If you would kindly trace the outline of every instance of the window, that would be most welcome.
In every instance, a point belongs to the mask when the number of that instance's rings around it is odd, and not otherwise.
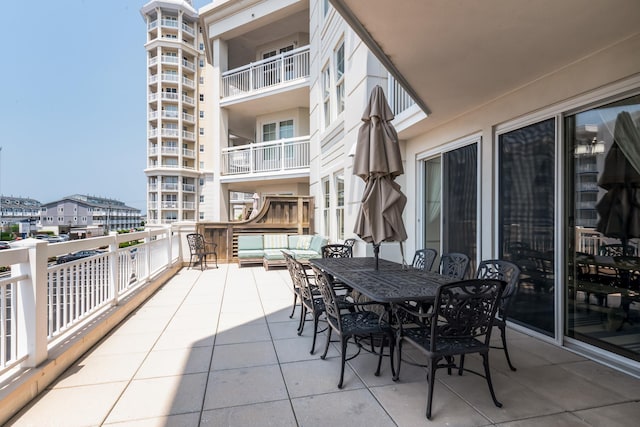
[[[200,102],[204,102],[205,98],[204,100],[204,94],[200,94],[199,97]]]
[[[204,43],[199,43],[199,49],[200,51],[204,51]]]
[[[200,144],[199,146],[199,150],[200,152],[204,152],[205,151],[205,147],[204,144]]]
[[[204,77],[202,76],[199,77],[199,82],[200,84],[204,84]]]
[[[199,219],[202,220],[204,219],[204,212],[199,212]]]
[[[266,123],[268,124],[263,124],[262,141],[264,142],[271,141],[275,141],[277,138],[276,127],[277,127],[276,123]]]
[[[199,135],[203,136],[205,133],[205,131],[203,127],[200,127],[199,130]]]
[[[205,182],[204,178],[200,178],[199,180],[199,184],[200,186],[204,186],[204,182]]]
[[[340,171],[335,177],[336,201],[336,213],[337,235],[338,240],[344,240],[344,227],[345,229],[344,223],[345,213],[344,209],[345,205],[344,198],[344,173]]]
[[[199,197],[199,201],[200,203],[204,203],[204,195],[200,195]]]
[[[329,236],[330,232],[330,182],[328,177],[322,179],[322,197],[323,202],[322,207],[323,231],[325,236]]]
[[[281,139],[292,138],[294,135],[294,127],[293,120],[285,120],[287,121],[283,121],[279,122],[279,138]]]
[[[200,161],[199,163],[199,167],[200,169],[204,169],[205,165],[204,166],[204,161]]]
[[[204,118],[204,110],[200,110],[199,112],[199,116],[200,118]]]
[[[322,84],[324,124],[325,128],[328,127],[331,122],[331,78],[330,69],[328,65],[322,70]]]
[[[202,69],[205,65],[205,63],[204,59],[200,59],[199,62],[200,69],[201,67]]]
[[[344,111],[345,105],[345,79],[344,74],[345,68],[344,45],[343,41],[338,48],[335,53],[336,85],[336,105],[337,115]]]

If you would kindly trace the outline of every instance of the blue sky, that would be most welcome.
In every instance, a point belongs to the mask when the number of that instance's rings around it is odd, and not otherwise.
[[[37,0],[28,2],[12,1],[3,3],[3,23],[0,27],[0,39],[5,40],[0,78],[4,83],[0,108],[0,192],[5,195],[33,198],[45,203],[76,193],[113,198],[145,211],[146,197],[146,182],[143,170],[146,163],[146,65],[144,44],[146,40],[145,24],[139,10],[148,1],[126,0]],[[212,2],[208,0],[193,0],[196,9]]]

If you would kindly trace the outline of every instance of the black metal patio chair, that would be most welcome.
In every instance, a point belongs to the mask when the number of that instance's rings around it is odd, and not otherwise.
[[[499,328],[501,333],[502,347],[491,347],[494,348],[499,348],[503,349],[509,366],[512,371],[517,371],[513,365],[510,358],[507,346],[506,335],[506,323],[509,313],[511,304],[518,291],[520,271],[517,265],[511,262],[502,260],[485,260],[479,263],[476,274],[476,279],[495,279],[504,281],[506,285],[499,303],[498,310],[493,324]],[[462,366],[464,360],[459,364]]]
[[[364,338],[369,339],[372,347],[372,351],[375,352],[374,346],[376,342],[380,342],[380,349],[377,369],[374,375],[379,376],[383,357],[384,348],[387,341],[389,342],[392,374],[395,376],[393,369],[394,338],[395,332],[386,320],[380,317],[378,313],[363,308],[371,303],[353,303],[359,308],[355,311],[345,312],[340,305],[339,300],[329,278],[325,274],[322,270],[312,265],[318,287],[324,301],[326,319],[328,324],[325,348],[321,358],[325,359],[330,345],[332,332],[336,332],[340,336],[341,354],[341,369],[338,389],[343,387],[345,363],[359,354],[362,345],[358,340]],[[358,351],[352,356],[347,359],[346,354],[349,339],[354,340],[358,346]]]
[[[207,267],[207,256],[212,255],[215,260],[215,268],[218,268],[217,259],[217,244],[215,243],[206,241],[203,235],[198,233],[191,233],[186,236],[190,252],[189,269],[198,261],[202,270]]]
[[[454,357],[477,353],[483,358],[484,374],[465,369],[486,379],[493,402],[498,407],[503,406],[496,398],[490,374],[489,362],[490,336],[505,283],[501,280],[487,279],[471,279],[440,285],[431,312],[424,314],[426,321],[417,323],[409,327],[400,323],[397,341],[398,357],[394,380],[399,378],[403,344],[409,344],[427,357],[428,391],[426,417],[431,418],[436,369],[447,368],[450,375],[452,368],[456,368]],[[405,310],[400,305],[398,310]]]
[[[440,274],[461,280],[465,278],[470,263],[470,259],[466,254],[453,252],[444,254],[441,257],[439,269]]]
[[[437,256],[437,252],[435,249],[428,248],[424,249],[420,249],[415,252],[412,262],[412,267],[418,269],[427,271],[431,271],[434,263]]]

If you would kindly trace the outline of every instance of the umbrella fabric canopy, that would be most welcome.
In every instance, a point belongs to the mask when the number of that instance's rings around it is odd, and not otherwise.
[[[598,182],[599,186],[608,191],[595,207],[600,217],[596,229],[607,237],[618,238],[625,247],[629,238],[640,237],[640,130],[634,123],[628,112],[622,112],[617,116],[614,131],[614,141],[605,160],[604,170]]]
[[[362,178],[366,184],[355,226],[354,232],[366,242],[373,243],[377,253],[378,245],[382,242],[394,241],[401,242],[407,239],[407,235],[402,218],[402,214],[407,200],[394,178],[403,173],[402,161],[399,147],[397,134],[390,122],[394,117],[388,105],[383,91],[380,86],[376,86],[371,93],[368,105],[363,114],[363,123],[359,130],[354,161],[354,174]]]

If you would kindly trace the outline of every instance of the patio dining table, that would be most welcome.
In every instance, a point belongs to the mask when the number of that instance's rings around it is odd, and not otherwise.
[[[355,257],[353,258],[323,258],[311,259],[310,263],[373,301],[385,304],[393,304],[409,301],[425,302],[433,301],[440,285],[452,282],[456,280],[438,273],[415,269],[409,266],[383,259],[379,260],[378,269],[375,269],[375,257]]]

